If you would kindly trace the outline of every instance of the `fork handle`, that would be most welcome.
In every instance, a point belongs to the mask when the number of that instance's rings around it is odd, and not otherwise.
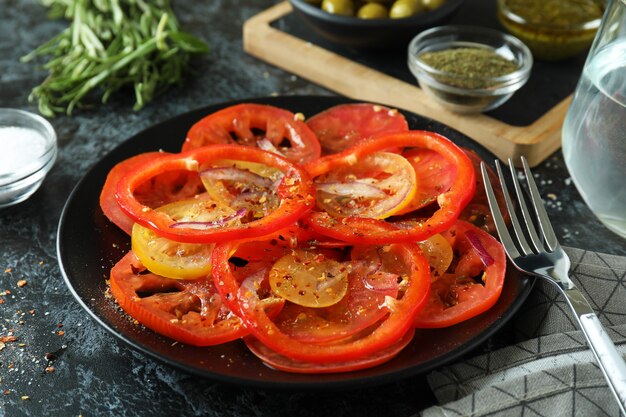
[[[622,415],[626,415],[626,363],[609,337],[606,332],[595,313],[590,313],[579,316],[579,320],[582,329],[601,369],[614,395],[618,401]]]
[[[626,416],[626,363],[620,354],[615,345],[609,337],[597,316],[580,291],[574,285],[563,291],[579,322],[580,326],[612,392],[618,402],[622,415]]]

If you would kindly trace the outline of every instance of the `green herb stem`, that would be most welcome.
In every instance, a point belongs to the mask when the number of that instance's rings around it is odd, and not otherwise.
[[[50,16],[70,20],[69,27],[22,58],[22,62],[29,62],[41,57],[49,57],[42,66],[49,74],[42,83],[34,88],[29,96],[30,101],[37,100],[40,112],[49,117],[61,112],[71,115],[75,108],[84,106],[93,101],[94,96],[101,94],[100,102],[105,103],[114,92],[128,86],[133,89],[135,98],[134,110],[138,110],[172,85],[180,83],[187,72],[191,54],[207,53],[208,47],[204,42],[192,35],[179,30],[177,19],[166,0],[41,0],[48,7]]]

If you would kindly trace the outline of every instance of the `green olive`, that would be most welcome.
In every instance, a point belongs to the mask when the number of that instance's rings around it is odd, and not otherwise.
[[[442,6],[446,1],[447,0],[421,0],[421,3],[425,8],[429,10],[433,10],[438,8]]]
[[[357,17],[364,19],[379,19],[388,17],[388,13],[387,8],[383,5],[378,3],[370,2],[372,3],[367,3],[361,7],[359,9],[357,13]]]
[[[354,16],[354,2],[351,0],[323,0],[321,6],[322,10],[332,14],[348,16]]]
[[[425,7],[421,4],[420,0],[396,0],[391,7],[389,14],[389,18],[404,18],[413,16],[424,11],[425,11]]]

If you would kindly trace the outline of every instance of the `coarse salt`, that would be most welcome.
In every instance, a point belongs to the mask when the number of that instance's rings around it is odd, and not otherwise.
[[[39,159],[46,152],[46,140],[43,135],[35,130],[27,128],[10,126],[2,126],[0,129],[0,175],[8,174],[19,171],[23,167]]]

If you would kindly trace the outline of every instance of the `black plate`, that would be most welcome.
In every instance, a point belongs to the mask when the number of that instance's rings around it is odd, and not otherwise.
[[[57,248],[60,267],[69,288],[78,301],[97,322],[120,339],[148,355],[189,372],[223,382],[267,388],[312,389],[353,388],[385,383],[429,371],[458,358],[481,344],[510,318],[526,298],[533,283],[509,267],[502,295],[497,304],[486,313],[451,328],[435,330],[418,330],[412,343],[396,358],[380,366],[356,372],[318,375],[291,374],[270,369],[254,357],[240,341],[209,348],[200,348],[178,344],[153,332],[132,324],[115,304],[103,296],[110,268],[126,253],[130,246],[129,237],[106,219],[99,206],[99,194],[108,172],[116,163],[139,153],[161,149],[174,152],[179,150],[188,128],[203,116],[236,102],[229,102],[196,110],[151,127],[122,143],[92,168],[77,185],[69,197],[62,213],[58,229]],[[310,116],[331,106],[351,101],[340,97],[293,96],[242,100],[271,104]],[[433,130],[446,136],[461,146],[472,148],[488,162],[496,159],[490,152],[455,130],[434,121],[403,111],[412,128]]]

